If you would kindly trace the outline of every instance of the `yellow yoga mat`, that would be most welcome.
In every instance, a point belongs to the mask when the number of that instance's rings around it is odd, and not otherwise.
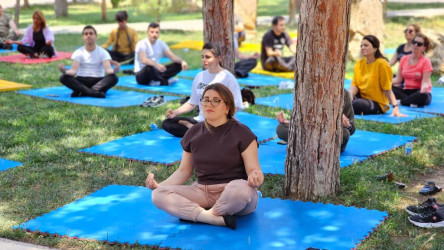
[[[0,92],[13,91],[15,90],[26,89],[33,87],[30,85],[18,83],[4,80],[0,80]]]
[[[171,49],[185,49],[198,50],[198,51],[202,50],[203,45],[204,45],[203,41],[200,41],[186,40],[170,46]],[[242,43],[242,46],[238,49],[242,52],[260,52],[260,44]]]
[[[254,73],[260,74],[273,76],[285,78],[292,79],[294,79],[294,72],[272,72],[263,70],[261,65],[258,64],[251,72]]]

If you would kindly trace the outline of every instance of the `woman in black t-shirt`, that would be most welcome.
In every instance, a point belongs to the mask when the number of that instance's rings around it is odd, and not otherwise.
[[[408,55],[412,53],[413,46],[412,42],[416,34],[420,32],[420,27],[416,24],[409,24],[404,31],[405,38],[407,42],[405,44],[401,44],[396,50],[389,62],[390,66],[392,66],[399,62],[401,58],[405,55]]]
[[[262,185],[264,178],[258,159],[258,148],[257,139],[250,129],[233,118],[235,108],[233,96],[230,90],[222,84],[216,83],[206,87],[203,93],[201,101],[205,122],[198,123],[189,129],[181,141],[183,152],[182,159],[179,168],[169,177],[161,183],[156,182],[151,172],[146,179],[146,186],[152,190],[152,201],[157,207],[178,218],[185,220],[229,227],[235,229],[237,224],[233,215],[244,215],[254,212],[258,201],[257,189]],[[190,185],[184,185],[191,177],[194,170],[198,181]]]

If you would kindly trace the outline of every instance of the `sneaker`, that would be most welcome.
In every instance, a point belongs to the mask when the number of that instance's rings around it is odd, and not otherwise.
[[[432,195],[436,193],[441,191],[443,189],[440,187],[436,186],[434,182],[427,182],[425,186],[419,191],[419,194],[426,195]]]
[[[149,84],[151,86],[157,86],[161,85],[161,82],[159,81],[150,81]]]
[[[444,227],[444,209],[440,209],[433,212],[432,212],[420,215],[415,215],[411,216],[408,218],[410,222],[419,227],[428,228],[433,228]]]
[[[177,78],[171,78],[169,79],[168,80],[168,84],[171,85],[179,81],[179,79]]]
[[[166,103],[162,94],[161,96],[157,96],[151,97],[149,98],[140,105],[142,107],[157,107],[162,105]]]
[[[416,206],[407,206],[405,209],[408,214],[413,215],[418,215],[427,213],[435,211],[442,207],[444,207],[444,204],[438,204],[435,198],[428,198],[427,200],[420,204]]]

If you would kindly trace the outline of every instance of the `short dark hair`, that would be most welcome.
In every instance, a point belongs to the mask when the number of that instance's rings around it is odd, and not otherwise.
[[[272,20],[272,25],[277,25],[279,21],[284,20],[285,20],[285,18],[281,16],[275,16]]]
[[[153,22],[149,24],[148,29],[153,28],[153,29],[158,28],[160,28],[160,25],[157,23]]]
[[[119,22],[126,21],[128,20],[128,15],[126,11],[125,10],[123,11],[118,11],[115,16],[115,20]]]
[[[82,36],[84,32],[86,29],[92,29],[93,30],[95,35],[97,35],[97,32],[95,28],[91,25],[88,25],[84,27],[82,31]]]
[[[426,48],[425,52],[428,52],[430,44],[430,40],[427,36],[420,32],[416,34],[414,38],[419,37],[423,39],[424,41],[424,45]]]

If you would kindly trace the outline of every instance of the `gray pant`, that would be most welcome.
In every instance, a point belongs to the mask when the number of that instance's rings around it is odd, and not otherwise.
[[[0,36],[0,43],[5,43],[5,40],[9,40],[7,39],[11,40],[16,41],[14,40],[19,40],[19,36],[14,32],[12,31],[6,36]]]
[[[248,185],[247,180],[238,179],[227,183],[211,185],[201,185],[196,182],[190,185],[170,185],[160,186],[152,191],[152,201],[155,206],[173,216],[186,220],[195,222],[197,217],[203,210],[213,208],[213,212],[218,216],[227,215],[244,215],[252,213],[256,209],[258,198],[257,190]]]
[[[288,142],[288,138],[289,126],[288,124],[279,124],[276,129],[276,132],[279,138],[284,141],[287,142]],[[350,137],[350,132],[348,129],[344,128],[343,129],[343,135],[341,145],[341,151],[342,153],[345,149]]]
[[[274,56],[266,59],[266,60],[263,66],[262,64],[264,70],[275,72],[293,72],[295,71],[296,63],[296,58],[295,56],[287,57],[274,57]]]

